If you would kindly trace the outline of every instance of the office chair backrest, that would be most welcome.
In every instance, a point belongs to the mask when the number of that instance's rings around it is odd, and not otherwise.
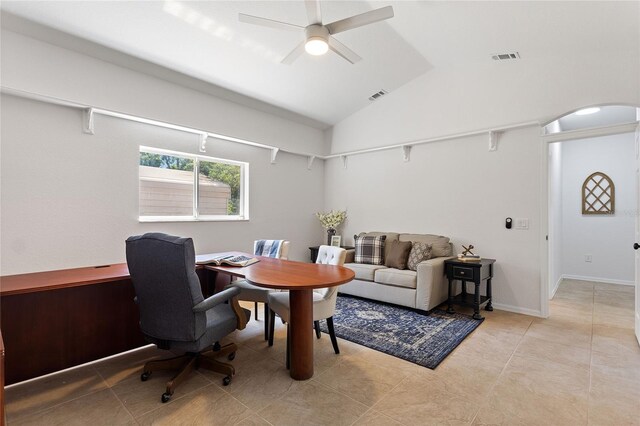
[[[204,333],[206,325],[206,313],[193,313],[192,307],[204,299],[195,269],[195,252],[192,239],[178,237],[160,233],[149,233],[139,236],[132,236],[126,240],[126,254],[128,267],[135,290],[140,313],[140,326],[143,333],[156,339],[171,341],[195,341]]]
[[[346,250],[343,248],[325,245],[321,245],[318,250],[318,254],[316,260],[316,264],[323,264],[343,266],[346,258]],[[338,286],[328,288],[316,289],[315,292],[322,294],[325,299],[333,297],[337,292]]]

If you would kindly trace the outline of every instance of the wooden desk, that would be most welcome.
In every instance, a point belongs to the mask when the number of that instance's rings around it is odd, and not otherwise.
[[[245,278],[252,284],[265,288],[289,290],[290,303],[291,363],[290,375],[294,380],[305,380],[313,377],[313,310],[312,295],[313,289],[331,287],[346,283],[352,280],[355,275],[352,270],[340,266],[306,263],[257,256],[261,261],[243,268],[207,265],[206,269]],[[230,254],[252,256],[245,253],[231,252]]]
[[[0,277],[0,302],[2,331],[6,347],[6,383],[11,384],[129,350],[146,344],[139,330],[139,311],[133,300],[135,295],[126,264],[117,264],[112,266],[80,268]]]

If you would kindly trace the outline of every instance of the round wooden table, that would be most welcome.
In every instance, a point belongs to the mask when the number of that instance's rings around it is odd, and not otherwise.
[[[274,289],[288,290],[290,301],[290,331],[291,359],[290,374],[293,379],[298,380],[310,379],[313,375],[313,299],[312,295],[313,289],[331,287],[346,283],[352,280],[355,275],[353,271],[341,266],[307,263],[269,258],[258,256],[260,262],[241,269],[247,281],[257,286]]]

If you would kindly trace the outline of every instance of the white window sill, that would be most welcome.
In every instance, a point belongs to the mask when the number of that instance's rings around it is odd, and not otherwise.
[[[154,223],[163,222],[234,222],[249,221],[249,218],[245,217],[224,216],[218,217],[202,217],[198,218],[190,217],[160,217],[146,216],[144,217],[139,217],[138,219],[139,223],[154,222]]]

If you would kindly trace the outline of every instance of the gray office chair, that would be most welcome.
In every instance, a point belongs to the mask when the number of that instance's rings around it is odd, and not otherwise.
[[[239,289],[227,289],[204,300],[195,266],[195,251],[192,239],[173,236],[160,233],[148,233],[140,236],[132,236],[126,240],[126,258],[140,313],[140,328],[146,340],[161,348],[184,354],[170,359],[149,361],[145,364],[141,378],[142,382],[148,380],[152,372],[158,370],[180,370],[167,384],[166,391],[161,398],[164,403],[170,399],[175,389],[193,369],[203,368],[224,374],[223,384],[228,386],[235,371],[232,365],[215,360],[213,357],[227,356],[230,361],[234,359],[237,348],[235,342],[221,347],[218,341],[235,330],[244,328],[251,313],[239,307],[236,299]]]

